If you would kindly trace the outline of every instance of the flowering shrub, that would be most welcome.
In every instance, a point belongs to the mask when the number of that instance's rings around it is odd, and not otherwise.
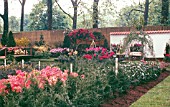
[[[89,60],[93,59],[94,58],[98,58],[100,60],[112,58],[115,53],[114,52],[110,52],[105,48],[101,47],[97,47],[93,48],[94,47],[90,48],[86,48],[87,55],[86,53],[83,57]]]
[[[33,47],[36,51],[43,52],[48,51],[48,46],[43,45],[41,46],[33,46]]]
[[[19,40],[19,38],[15,38],[16,46],[23,46],[24,47],[29,45],[30,41],[28,38],[24,37],[20,38]]]
[[[134,44],[134,46],[131,46],[130,49],[131,52],[142,52],[143,50],[143,45],[138,43]]]
[[[58,56],[56,60],[57,61],[64,63],[65,62],[71,62],[75,61],[78,53],[79,52],[75,50],[75,51],[72,49],[67,49],[63,51],[63,53]]]
[[[22,92],[23,88],[27,88],[27,89],[31,88],[31,84],[34,85],[36,85],[37,84],[40,89],[44,89],[44,87],[46,83],[51,86],[54,86],[57,82],[61,81],[64,85],[65,84],[68,78],[68,76],[74,77],[78,77],[80,75],[76,74],[78,73],[72,72],[69,74],[68,70],[62,71],[58,68],[56,67],[50,68],[52,67],[48,66],[47,67],[41,70],[42,71],[34,70],[30,73],[26,72],[22,72],[21,70],[17,70],[16,73],[18,75],[8,75],[8,79],[4,79],[0,80],[0,94],[9,93],[10,90],[13,92],[20,93]],[[10,89],[6,87],[8,84],[10,85]],[[84,76],[81,77],[84,78]]]
[[[50,52],[53,53],[62,53],[67,50],[69,49],[67,48],[54,48],[56,49],[51,49]]]
[[[51,54],[51,52],[49,52],[49,47],[46,45],[42,45],[40,46],[35,46],[32,48],[36,51],[34,53],[34,57],[41,58],[50,58]]]
[[[67,66],[69,69],[68,63],[61,64],[62,68],[61,69],[54,67],[47,67],[40,71],[34,70],[32,72],[28,73],[18,70],[16,76],[8,76],[11,78],[0,80],[0,91],[2,92],[0,96],[0,104],[3,107],[10,105],[16,105],[21,106],[28,105],[32,107],[36,106],[37,107],[74,107],[72,106],[79,107],[87,107],[85,106],[97,107],[101,104],[104,99],[111,97],[112,94],[115,97],[120,95],[117,94],[122,94],[126,92],[129,88],[129,87],[133,85],[137,85],[141,83],[144,83],[148,81],[153,80],[158,77],[161,71],[158,65],[158,63],[154,62],[148,62],[144,61],[138,62],[134,62],[119,64],[119,71],[117,75],[115,74],[114,69],[114,61],[107,60],[99,63],[97,60],[93,60],[89,61],[79,57],[79,60],[76,60],[73,64],[73,72],[68,72],[68,70],[64,70]],[[95,49],[97,51],[100,49]]]
[[[69,36],[71,41],[74,42],[76,42],[76,39],[87,40],[95,39],[95,35],[94,37],[93,33],[90,32],[86,29],[77,29],[72,31],[67,35]]]
[[[57,57],[61,55],[62,54],[68,53],[69,49],[70,48],[54,48],[56,49],[51,49],[50,51],[52,55],[52,56]]]
[[[142,62],[136,62],[138,63],[132,62],[131,62],[124,64],[120,64],[119,66],[122,71],[123,69],[124,74],[125,72],[127,76],[128,75],[129,80],[130,78],[131,83],[136,85],[147,82],[151,80],[155,79],[160,75],[162,67],[161,69],[161,67],[159,63],[155,62],[150,62],[152,61],[148,62],[143,60],[140,61]]]

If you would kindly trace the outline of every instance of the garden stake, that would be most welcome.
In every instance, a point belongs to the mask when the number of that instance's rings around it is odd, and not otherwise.
[[[118,58],[115,58],[115,71],[117,77],[118,69]]]
[[[70,63],[70,72],[74,71],[73,70],[73,65],[74,64]]]
[[[39,68],[39,72],[40,70],[40,60],[39,63],[39,67],[38,65]]]
[[[24,68],[24,60],[22,58],[22,68]]]
[[[4,67],[6,67],[6,57],[4,60]]]

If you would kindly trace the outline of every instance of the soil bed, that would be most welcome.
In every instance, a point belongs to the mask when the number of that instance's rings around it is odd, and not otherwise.
[[[162,72],[158,78],[157,79],[157,80],[152,81],[142,85],[135,87],[131,87],[129,91],[128,91],[126,95],[119,97],[118,97],[115,99],[110,100],[104,104],[101,105],[101,107],[129,107],[133,102],[137,101],[140,97],[146,93],[152,88],[162,81],[163,80],[170,75],[170,71],[164,71],[166,72]]]

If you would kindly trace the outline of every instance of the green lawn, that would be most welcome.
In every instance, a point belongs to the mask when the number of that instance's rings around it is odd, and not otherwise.
[[[170,107],[170,76],[168,77],[152,89],[146,94],[143,96],[137,101],[130,106],[131,107]]]

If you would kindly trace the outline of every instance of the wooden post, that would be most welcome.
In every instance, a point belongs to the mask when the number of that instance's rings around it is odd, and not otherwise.
[[[26,47],[24,48],[25,52],[25,56],[26,54]]]
[[[22,58],[22,68],[24,68],[24,60]]]
[[[32,57],[32,47],[30,47],[30,54]]]
[[[4,67],[6,67],[6,57],[4,60]]]
[[[117,77],[118,71],[118,58],[115,58],[115,73]]]
[[[5,48],[5,57],[6,59],[7,52],[7,48]]]
[[[70,72],[74,71],[73,70],[73,65],[74,64],[70,63]]]
[[[41,65],[39,60],[38,68],[39,66],[39,70],[40,72],[40,67]]]

